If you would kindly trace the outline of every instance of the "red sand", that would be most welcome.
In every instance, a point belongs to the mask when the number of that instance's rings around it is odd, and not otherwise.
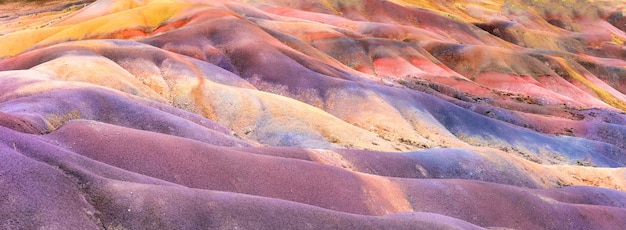
[[[626,225],[626,53],[622,50],[626,36],[621,1],[577,2],[565,5],[557,1],[412,1],[408,0],[304,1],[117,0],[59,1],[5,1],[0,6],[0,187],[0,229],[376,229],[470,229],[493,228],[536,229],[619,229]]]

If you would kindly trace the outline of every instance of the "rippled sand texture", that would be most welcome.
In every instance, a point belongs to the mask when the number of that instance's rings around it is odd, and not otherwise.
[[[451,229],[511,228],[518,229],[621,229],[626,224],[626,20],[622,12],[626,4],[620,1],[519,0],[503,1],[389,0],[319,1],[260,0],[256,1],[166,0],[28,1],[0,0],[0,199],[0,229]]]

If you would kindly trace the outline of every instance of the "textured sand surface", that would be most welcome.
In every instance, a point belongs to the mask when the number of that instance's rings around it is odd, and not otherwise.
[[[510,1],[382,0],[327,1],[247,0],[78,0],[28,1],[0,0],[0,187],[0,229],[470,229],[493,228],[532,229],[623,229],[626,223],[626,23],[622,1],[514,0]]]

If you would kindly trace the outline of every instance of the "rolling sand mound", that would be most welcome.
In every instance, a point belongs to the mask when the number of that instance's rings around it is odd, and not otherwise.
[[[565,5],[560,1],[377,1],[305,1],[115,0],[79,1],[58,0],[52,1],[0,1],[0,180],[0,229],[386,229],[619,229],[626,225],[626,64],[623,3],[618,1],[573,1]]]

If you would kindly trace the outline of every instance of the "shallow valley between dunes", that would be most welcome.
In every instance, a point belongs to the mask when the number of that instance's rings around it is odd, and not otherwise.
[[[348,0],[228,0],[0,0],[0,229],[572,229],[622,229],[626,224],[626,20],[623,1],[543,0]]]

